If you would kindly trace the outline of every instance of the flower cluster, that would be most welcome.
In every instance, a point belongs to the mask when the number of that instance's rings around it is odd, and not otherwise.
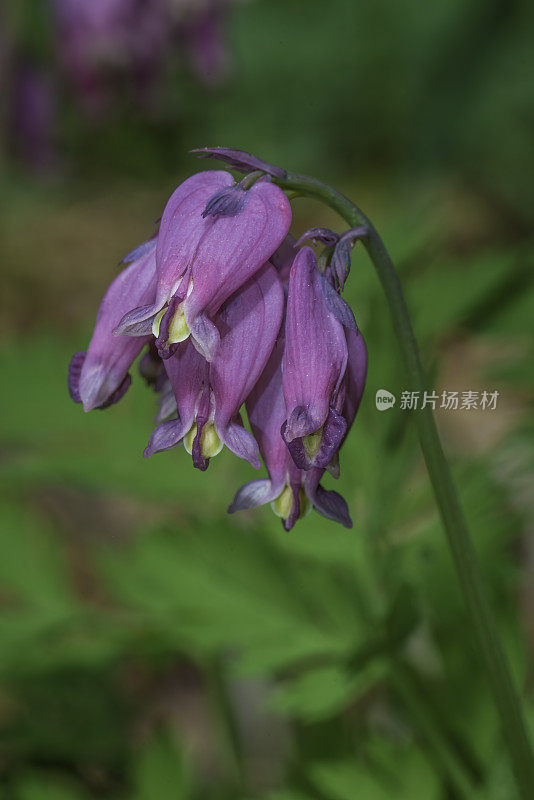
[[[275,169],[249,156],[245,166],[262,167],[239,183],[226,171],[203,171],[188,178],[172,193],[163,213],[157,234],[122,259],[126,265],[105,293],[87,352],[75,353],[69,368],[69,394],[88,411],[116,403],[130,386],[129,368],[144,349],[138,369],[158,393],[159,411],[144,456],[183,444],[198,469],[204,470],[224,446],[257,469],[262,456],[269,478],[249,482],[239,489],[228,511],[233,512],[270,502],[287,530],[313,506],[323,516],[351,527],[347,505],[338,492],[324,490],[320,482],[325,470],[339,476],[339,451],[356,416],[364,388],[367,364],[366,346],[351,311],[340,295],[351,262],[347,243],[365,234],[359,228],[342,236],[323,229],[311,229],[297,242],[289,235],[291,208],[286,194],[271,180]],[[319,262],[312,248],[301,245],[309,238],[327,244]],[[252,431],[244,427],[240,412],[245,406]],[[220,155],[238,170],[243,167],[224,154]]]
[[[162,83],[166,64],[174,51],[184,56],[196,78],[203,84],[212,85],[219,83],[226,75],[229,60],[225,32],[225,18],[231,0],[124,0],[49,0],[56,34],[59,60],[84,109],[92,114],[102,114],[126,90],[134,103],[138,97],[147,105]]]
[[[32,15],[6,13],[0,4],[0,90],[4,103],[0,129],[11,153],[35,173],[46,173],[60,163],[63,119],[62,106],[67,103],[70,116],[74,107],[93,123],[103,125],[120,112],[141,111],[145,120],[148,115],[155,123],[174,118],[180,105],[171,94],[178,78],[189,74],[194,82],[210,89],[221,85],[230,76],[233,59],[227,30],[231,8],[238,0],[43,0],[38,4],[43,18],[44,35],[53,39],[38,51],[27,43],[34,40]],[[52,55],[53,59],[44,58],[45,51]],[[24,16],[29,28],[25,31]]]

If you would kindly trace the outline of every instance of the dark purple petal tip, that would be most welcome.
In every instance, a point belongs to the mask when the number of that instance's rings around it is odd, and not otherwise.
[[[247,173],[251,171],[260,170],[265,172],[276,178],[283,179],[287,174],[285,170],[262,160],[247,152],[230,148],[216,147],[211,148],[210,147],[192,149],[190,152],[195,154],[200,158],[211,158],[220,160],[227,163],[232,168],[243,173]]]
[[[367,237],[369,232],[366,226],[359,226],[345,232],[339,239],[334,250],[331,263],[332,268],[341,288],[343,288],[349,273],[351,259],[350,252],[356,240]]]
[[[340,238],[338,234],[329,229],[316,227],[318,228],[312,228],[307,231],[300,237],[296,243],[296,246],[302,246],[306,241],[313,240],[315,243],[320,242],[327,246],[333,246],[337,244]]]
[[[273,500],[279,491],[279,487],[274,488],[270,480],[266,479],[261,479],[249,482],[241,487],[236,494],[232,503],[228,508],[228,513],[232,514],[238,511],[257,507]]]
[[[207,421],[207,417],[202,417],[199,415],[196,422],[197,426],[196,434],[192,446],[192,458],[194,467],[204,472],[209,466],[209,460],[203,455],[202,448],[202,431]]]
[[[136,247],[128,253],[119,261],[119,265],[125,265],[140,259],[148,254],[156,247],[157,241],[157,236],[155,236]]]
[[[130,386],[132,381],[130,374],[127,374],[119,386],[98,408],[103,410],[118,402],[124,395]]]
[[[300,493],[299,491],[300,485],[291,483],[291,489],[293,496],[293,501],[291,511],[288,517],[281,521],[285,531],[290,531],[299,519],[301,514]]]
[[[313,499],[313,504],[316,511],[324,517],[333,521],[341,523],[345,528],[353,528],[353,523],[349,513],[347,504],[343,497],[338,493],[334,491],[325,489],[319,485]]]
[[[343,416],[334,409],[330,407],[328,416],[323,429],[321,441],[317,454],[312,458],[310,458],[311,466],[322,468],[326,468],[338,451],[347,430],[347,423]]]
[[[347,428],[347,423],[343,416],[334,409],[330,407],[328,416],[320,433],[320,438],[312,451],[302,435],[288,441],[287,436],[288,423],[284,423],[281,430],[282,436],[287,446],[291,456],[298,469],[309,470],[313,468],[325,469],[335,456],[340,447]]]
[[[311,467],[304,446],[303,439],[299,437],[290,441],[287,441],[284,434],[284,427],[286,424],[285,422],[282,431],[282,435],[292,459],[298,469],[302,469],[306,470]]]
[[[86,356],[85,351],[79,351],[73,355],[68,368],[68,388],[71,399],[76,403],[80,403],[82,402],[79,390],[79,384],[81,372]]]
[[[245,190],[237,186],[233,187],[226,187],[216,192],[208,201],[202,215],[203,219],[209,216],[218,216],[233,217],[238,215],[244,209],[248,196]]]
[[[288,444],[297,437],[302,437],[312,433],[320,426],[320,423],[312,418],[309,413],[307,407],[303,406],[297,406],[290,413],[288,419],[281,427],[281,434],[284,441]]]
[[[325,303],[330,313],[344,326],[358,333],[358,328],[352,310],[346,301],[338,294],[329,281],[323,276],[321,276],[321,284]]]
[[[153,305],[139,306],[126,313],[121,319],[118,324],[113,330],[113,336],[129,336],[134,337],[149,336],[152,332],[152,324],[157,312],[152,313]]]

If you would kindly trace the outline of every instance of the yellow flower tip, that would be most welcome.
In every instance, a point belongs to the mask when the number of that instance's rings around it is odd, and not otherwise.
[[[303,437],[303,443],[305,451],[311,461],[315,458],[319,450],[321,444],[323,432],[323,425],[318,430],[308,435]]]
[[[293,507],[293,490],[287,483],[279,496],[275,500],[271,502],[271,508],[277,516],[283,519],[288,519],[291,514]],[[307,515],[311,509],[311,504],[302,486],[299,490],[299,502],[300,508],[299,519]]]
[[[272,509],[277,516],[283,519],[287,519],[290,515],[293,504],[293,492],[290,486],[286,484],[284,488],[280,494],[271,504]]]
[[[211,422],[207,422],[203,428],[200,439],[201,451],[204,458],[209,459],[215,457],[223,448],[223,444]],[[191,455],[194,440],[197,432],[197,425],[195,421],[188,432],[185,436],[183,441],[186,451]]]
[[[185,320],[185,317],[181,303],[177,309],[171,320],[169,327],[168,344],[175,344],[184,341],[189,337],[190,333],[189,329]],[[157,315],[154,319],[152,327],[153,335],[157,338],[159,335],[161,321],[168,307],[164,307]]]
[[[158,313],[154,319],[152,325],[152,332],[156,339],[159,335],[161,321],[163,317],[167,310],[167,307],[163,307]]]
[[[205,458],[211,458],[220,453],[224,446],[215,429],[212,423],[206,423],[201,434],[201,447],[202,453]]]

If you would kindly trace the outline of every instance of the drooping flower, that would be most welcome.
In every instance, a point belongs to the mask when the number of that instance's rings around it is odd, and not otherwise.
[[[338,492],[325,490],[319,483],[325,469],[300,470],[295,464],[280,434],[281,425],[286,418],[286,408],[282,386],[282,370],[281,365],[284,348],[283,337],[279,337],[270,359],[260,379],[250,394],[246,406],[253,433],[258,442],[264,462],[270,477],[249,482],[240,488],[228,510],[232,513],[241,510],[253,508],[270,502],[274,512],[281,518],[285,529],[290,530],[298,519],[304,516],[312,507],[322,515],[349,527],[353,527],[346,503]]]
[[[192,455],[194,464],[198,469],[206,470],[210,458],[217,454],[225,445],[235,454],[259,468],[258,446],[253,436],[243,426],[238,413],[266,365],[279,331],[283,310],[283,291],[275,270],[269,263],[243,287],[226,302],[215,320],[220,337],[220,345],[212,362],[208,363],[189,341],[182,342],[172,357],[165,360],[165,367],[175,395],[178,415],[176,419],[165,421],[154,430],[145,451],[146,456],[173,447],[181,442]]]
[[[347,423],[342,413],[345,391],[343,379],[346,371],[348,353],[344,327],[329,308],[325,297],[324,286],[313,251],[306,246],[296,256],[290,274],[285,333],[286,337],[282,368],[283,388],[287,411],[287,417],[282,426],[282,435],[296,464],[300,469],[325,468],[339,447],[347,429]]]
[[[113,330],[127,309],[137,303],[151,302],[155,296],[156,286],[156,262],[155,257],[156,243],[154,239],[133,251],[124,259],[132,261],[113,281],[105,294],[99,309],[93,334],[87,352],[79,352],[74,355],[69,368],[69,391],[74,401],[82,403],[85,411],[106,407],[118,401],[127,390],[131,382],[129,371],[131,365],[150,337],[131,338],[113,336]]]
[[[209,362],[214,358],[220,339],[219,332],[212,319],[224,302],[258,271],[280,244],[288,232],[292,214],[285,193],[268,181],[258,181],[248,190],[240,188],[226,171],[199,172],[181,184],[170,198],[162,217],[157,248],[158,282],[155,302],[132,310],[124,316],[117,328],[117,334],[144,335],[153,328],[160,354],[164,359],[172,356],[176,345],[190,336],[193,344]]]
[[[288,530],[312,508],[325,517],[352,527],[346,502],[337,492],[324,490],[321,481],[326,470],[339,477],[339,453],[357,413],[366,381],[367,351],[352,312],[340,293],[348,268],[351,242],[368,234],[364,227],[339,235],[324,228],[312,228],[297,242],[288,232],[290,213],[288,200],[266,175],[258,180],[257,172],[238,184],[225,172],[204,172],[189,178],[171,195],[156,237],[134,249],[123,261],[131,264],[111,284],[102,302],[88,353],[77,353],[69,370],[70,395],[88,410],[116,402],[128,388],[130,364],[146,345],[138,370],[159,397],[156,424],[144,453],[146,457],[182,443],[201,471],[224,446],[259,469],[261,452],[269,477],[247,483],[236,493],[230,512],[269,502]],[[309,246],[299,250],[299,244],[310,238],[326,245],[318,262]],[[245,159],[247,154],[222,149],[223,159]],[[253,433],[245,428],[239,412],[245,404]],[[336,267],[334,256],[340,243],[344,242]]]

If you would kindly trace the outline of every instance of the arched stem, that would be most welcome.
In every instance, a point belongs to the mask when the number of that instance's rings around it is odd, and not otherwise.
[[[453,481],[450,468],[443,450],[431,408],[428,404],[414,415],[422,451],[473,627],[501,723],[503,737],[509,752],[521,798],[525,800],[534,797],[534,758],[526,730],[519,699],[511,677],[509,666],[497,632],[496,621],[487,596],[476,554]],[[400,282],[391,259],[377,231],[362,211],[347,198],[333,188],[313,178],[288,173],[284,178],[274,180],[282,188],[319,199],[341,215],[351,228],[364,224],[368,229],[368,236],[362,240],[376,270],[388,303],[411,391],[423,393],[426,387],[417,345]]]

